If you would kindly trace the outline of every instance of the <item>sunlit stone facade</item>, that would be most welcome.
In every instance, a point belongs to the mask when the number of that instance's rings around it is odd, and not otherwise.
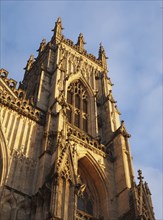
[[[8,78],[8,71],[0,69],[0,220],[125,220],[134,220],[138,219],[149,220],[155,219],[148,184],[143,182],[141,171],[139,171],[139,185],[135,184],[132,163],[132,159],[128,140],[130,136],[126,130],[124,122],[119,119],[120,114],[112,94],[112,84],[108,75],[107,63],[104,48],[100,45],[98,58],[88,53],[84,48],[84,39],[81,33],[76,44],[65,38],[62,33],[62,24],[59,17],[54,28],[54,33],[50,42],[46,43],[45,39],[41,42],[36,60],[32,55],[28,60],[25,70],[24,78],[17,90],[16,81]]]

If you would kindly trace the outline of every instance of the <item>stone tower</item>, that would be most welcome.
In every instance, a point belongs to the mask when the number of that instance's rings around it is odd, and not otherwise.
[[[147,184],[143,179],[141,171],[139,169],[139,185],[135,183],[132,165],[132,161],[128,139],[130,136],[126,130],[124,122],[119,119],[120,114],[112,94],[112,84],[108,74],[105,50],[100,44],[98,59],[84,49],[84,38],[80,33],[76,44],[63,36],[61,19],[59,17],[53,29],[54,33],[48,44],[44,38],[38,50],[37,58],[31,55],[25,68],[24,78],[17,89],[15,80],[8,78],[8,72],[2,68],[0,72],[0,187],[0,220],[124,220],[155,220],[151,199],[151,194]]]

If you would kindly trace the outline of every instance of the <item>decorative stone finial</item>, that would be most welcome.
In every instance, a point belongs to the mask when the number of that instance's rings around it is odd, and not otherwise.
[[[121,125],[118,130],[124,137],[130,138],[131,136],[127,131],[125,127],[125,124],[123,120],[121,121]]]
[[[43,51],[46,45],[46,39],[43,39],[41,43],[40,42],[40,46],[38,50],[37,50],[39,53]]]
[[[28,61],[27,60],[27,64],[25,68],[23,68],[27,71],[29,71],[31,67],[34,62],[34,55],[30,55],[30,57]]]
[[[125,126],[124,121],[123,119],[121,122],[121,126],[124,127]]]
[[[58,23],[61,22],[61,18],[59,16],[57,20]]]
[[[106,58],[107,59],[109,58],[107,57],[106,56],[105,51],[103,45],[102,47],[102,43],[100,43],[99,51],[99,55],[98,60],[100,60],[102,63],[103,67],[107,68]]]
[[[51,30],[55,32],[54,33],[52,40],[54,38],[59,38],[59,40],[62,36],[62,31],[63,29],[62,24],[60,16],[55,23],[55,26],[53,30]]]
[[[138,178],[141,184],[142,183],[143,183],[144,176],[143,178],[142,173],[142,172],[139,168],[138,173]]]
[[[99,52],[99,59],[101,55],[102,57],[103,53],[105,56],[105,51],[103,45],[102,47],[102,43],[100,43]]]
[[[109,100],[113,103],[117,103],[117,101],[115,101],[112,94],[112,90],[109,90],[109,94],[107,95],[106,100]]]
[[[84,38],[81,32],[78,37],[78,41],[76,45],[78,45],[81,51],[82,50],[84,49],[84,44],[87,44],[84,42]]]

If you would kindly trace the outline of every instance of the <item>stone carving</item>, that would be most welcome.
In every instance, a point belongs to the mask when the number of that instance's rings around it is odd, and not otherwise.
[[[99,143],[97,140],[92,138],[85,133],[81,131],[80,132],[78,131],[74,128],[73,129],[73,125],[69,125],[68,128],[68,133],[71,134],[71,139],[72,139],[76,142],[77,142],[76,137],[78,140],[80,144],[81,142],[83,146],[87,148],[92,150],[94,152],[103,156],[104,156],[106,155],[102,152],[105,152],[105,148],[104,145],[100,144]],[[72,137],[74,136],[75,138]]]
[[[27,195],[22,195],[15,193],[13,189],[5,188],[4,190],[4,194],[3,198],[0,202],[0,210],[3,210],[1,211],[0,212],[0,219],[12,219],[16,220],[29,219],[31,212],[31,201],[30,197],[26,196]]]
[[[44,124],[44,118],[43,113],[39,110],[33,107],[30,103],[30,101],[22,97],[25,96],[25,92],[20,89],[12,89],[15,95],[15,97],[8,91],[5,89],[2,90],[0,90],[0,103],[4,104],[6,106],[18,112],[22,115],[25,116],[29,117],[29,118],[42,124],[43,122]],[[8,84],[9,84],[11,80],[9,82],[9,80],[5,78],[5,83]],[[3,77],[2,80],[4,80]],[[16,99],[17,96],[17,101]],[[12,81],[13,83],[13,80]]]
[[[127,131],[125,127],[124,121],[122,119],[121,124],[121,126],[119,128],[116,132],[120,132],[124,137],[130,138],[131,136]]]
[[[58,103],[60,103],[58,104],[62,106],[62,107],[66,106],[66,100],[64,95],[63,90],[61,90],[59,96],[56,98]]]
[[[68,159],[64,162],[66,163],[62,162],[65,163],[61,166],[63,166],[63,170],[62,170],[60,175],[64,178],[71,181],[72,183],[73,179],[71,171],[71,167],[69,166],[71,166],[69,160]]]
[[[80,33],[78,39],[78,41],[76,45],[80,46],[79,47],[79,50],[82,52],[84,48],[84,44],[87,44],[84,42],[84,38],[82,34],[83,33]]]
[[[18,160],[27,165],[31,167],[35,167],[36,165],[36,161],[35,160],[31,158],[26,156],[23,152],[13,149],[11,153],[11,158],[12,156],[13,160]]]
[[[45,49],[46,43],[46,39],[43,39],[41,43],[40,42],[40,46],[38,50],[36,50],[40,53]]]
[[[34,55],[31,55],[28,61],[27,62],[26,67],[24,68],[27,72],[28,71],[31,69],[32,65],[35,61],[34,59]]]
[[[84,198],[82,197],[84,197],[84,193],[86,189],[86,184],[82,183],[81,180],[80,175],[78,175],[77,178],[77,183],[75,187],[75,191],[78,197]]]

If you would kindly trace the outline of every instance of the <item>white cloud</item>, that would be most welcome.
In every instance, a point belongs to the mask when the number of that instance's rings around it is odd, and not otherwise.
[[[1,1],[1,61],[2,67],[6,68],[11,74],[8,76],[20,81],[24,73],[23,69],[31,53],[37,55],[36,51],[41,41],[45,36],[49,41],[52,35],[51,29],[53,29],[56,20],[59,15],[62,19],[64,29],[63,33],[67,39],[69,38],[76,42],[79,33],[82,32],[87,43],[85,46],[89,53],[97,55],[99,44],[101,40],[109,57],[108,63],[110,69],[109,76],[114,84],[113,91],[114,98],[118,101],[118,106],[129,132],[132,136],[130,141],[135,163],[141,164],[147,171],[152,170],[152,173],[147,172],[149,185],[154,186],[154,170],[160,175],[162,155],[161,146],[162,129],[161,122],[162,113],[161,102],[161,85],[160,81],[162,72],[161,67],[162,62],[161,49],[161,24],[161,3],[158,1],[140,1],[136,2],[122,1],[92,1],[82,2],[70,1],[45,1]],[[152,187],[151,192],[154,199],[154,207],[158,217],[160,213],[157,207],[160,207],[160,199],[157,192],[163,188],[159,183],[157,190]]]

